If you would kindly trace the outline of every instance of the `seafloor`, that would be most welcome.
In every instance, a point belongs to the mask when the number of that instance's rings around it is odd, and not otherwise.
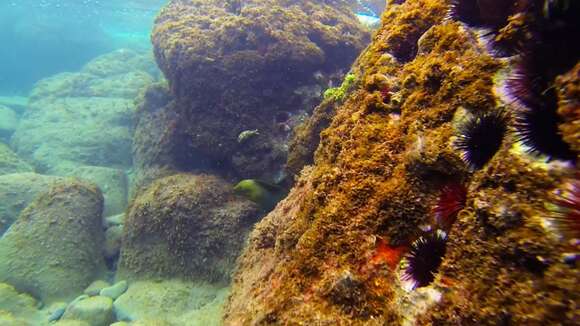
[[[33,325],[121,326],[128,325],[573,325],[580,321],[578,255],[580,248],[580,174],[577,167],[580,145],[580,4],[565,0],[389,0],[379,26],[363,26],[352,12],[360,9],[360,1],[324,0],[172,0],[159,12],[151,37],[155,55],[124,49],[97,57],[77,72],[62,73],[39,81],[27,98],[0,97],[0,326]],[[368,10],[381,6],[378,0]]]

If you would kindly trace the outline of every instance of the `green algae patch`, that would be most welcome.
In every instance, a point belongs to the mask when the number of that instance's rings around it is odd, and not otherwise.
[[[324,99],[331,99],[339,101],[343,101],[348,91],[356,81],[356,75],[350,73],[345,76],[341,86],[327,89],[323,94]]]

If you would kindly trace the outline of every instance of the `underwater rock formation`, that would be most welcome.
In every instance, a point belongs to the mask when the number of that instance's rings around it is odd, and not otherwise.
[[[31,93],[28,108],[11,140],[11,145],[20,156],[34,164],[38,172],[61,175],[66,175],[79,166],[85,165],[118,168],[128,168],[131,164],[131,154],[132,124],[135,107],[133,100],[142,89],[155,80],[148,72],[154,65],[153,61],[145,56],[129,50],[120,50],[95,59],[87,64],[79,73],[64,73],[39,81]]]
[[[21,325],[25,326],[32,325],[39,325],[46,321],[45,314],[41,312],[37,309],[38,303],[34,298],[27,294],[19,293],[13,286],[4,283],[0,283],[0,325]]]
[[[225,308],[225,325],[272,324],[404,325],[483,324],[572,324],[579,318],[578,307],[577,232],[561,232],[562,228],[576,228],[578,213],[577,177],[578,119],[577,64],[580,57],[575,45],[559,51],[569,51],[575,61],[563,68],[562,61],[542,61],[542,85],[557,85],[541,92],[522,92],[509,88],[519,65],[530,54],[524,51],[508,58],[480,42],[479,36],[487,34],[454,13],[460,5],[475,5],[485,18],[505,17],[498,27],[509,26],[515,33],[539,21],[559,27],[578,23],[570,20],[565,6],[550,13],[565,11],[555,22],[542,18],[544,5],[554,6],[554,1],[529,1],[530,6],[505,13],[492,1],[451,1],[417,0],[390,3],[370,47],[361,55],[351,70],[358,80],[334,113],[324,115],[330,125],[321,133],[312,168],[306,168],[290,195],[256,226],[238,263],[231,294]],[[574,155],[573,159],[527,149],[521,128],[533,128],[533,132],[564,140]],[[552,110],[561,116],[553,129],[549,121],[521,120],[535,106],[525,106],[526,95],[539,96],[539,103],[551,103],[553,90],[561,99]],[[543,25],[531,41],[524,39],[522,45],[550,42],[552,27]],[[318,128],[303,128],[304,145],[316,141]],[[532,18],[530,25],[516,25],[515,18],[523,16]],[[578,34],[562,34],[571,45]],[[490,119],[507,127],[489,124]],[[490,138],[480,136],[484,129]],[[307,157],[307,151],[295,157]]]
[[[29,164],[16,155],[8,146],[1,142],[0,143],[0,175],[19,173],[33,172],[33,167]]]
[[[14,173],[12,174],[0,175],[0,235],[15,221],[20,213],[40,194],[47,191],[56,183],[63,180],[63,178],[54,176],[48,176],[32,173]]]
[[[95,186],[70,179],[54,185],[46,192],[39,195],[20,215],[16,221],[0,239],[0,280],[14,286],[20,291],[29,293],[46,303],[57,301],[68,301],[83,291],[93,280],[104,272],[105,266],[101,251],[103,243],[103,234],[101,221],[103,198],[99,190]]]
[[[367,43],[369,34],[357,21],[345,2],[328,2],[272,0],[228,1],[208,0],[176,0],[170,2],[158,15],[152,37],[157,61],[169,83],[174,99],[166,109],[180,116],[177,121],[171,120],[165,129],[169,136],[179,141],[179,152],[170,152],[177,162],[193,168],[200,157],[210,160],[212,166],[231,167],[240,178],[261,178],[271,182],[279,180],[287,152],[286,141],[293,126],[311,109],[312,99],[316,99],[325,85],[323,80],[342,73]],[[246,141],[238,142],[239,135],[248,130],[257,130],[259,134]],[[189,153],[192,158],[183,157],[183,152]],[[179,135],[172,137],[171,130]]]
[[[120,296],[114,303],[116,318],[121,321],[135,321],[130,324],[139,323],[146,325],[219,325],[221,308],[228,292],[226,288],[221,285],[203,283],[197,284],[176,280],[166,280],[164,281],[137,281],[130,286],[127,292]]]
[[[0,104],[0,141],[5,141],[9,140],[11,136],[17,128],[18,122],[18,117],[15,111],[8,107],[4,106]]]
[[[103,216],[111,216],[122,213],[124,212],[127,206],[128,186],[127,177],[124,170],[95,166],[81,166],[71,171],[69,175],[94,183],[101,189],[104,197],[104,205]]]
[[[145,279],[159,277],[190,280],[226,281],[250,229],[259,217],[259,209],[255,204],[241,197],[234,195],[231,185],[218,177],[207,175],[178,174],[156,180],[137,197],[130,206],[124,224],[124,232],[117,278],[131,280]]]

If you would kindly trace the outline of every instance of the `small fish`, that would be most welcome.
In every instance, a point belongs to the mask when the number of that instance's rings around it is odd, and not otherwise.
[[[259,205],[264,210],[268,212],[272,210],[277,204],[281,200],[287,195],[287,190],[282,187],[259,180],[253,179],[247,179],[239,182],[234,188],[235,193],[245,197]]]

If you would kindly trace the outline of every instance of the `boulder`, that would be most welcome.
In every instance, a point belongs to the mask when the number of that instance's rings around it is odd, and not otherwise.
[[[213,303],[216,298],[223,298],[223,294],[228,291],[222,286],[203,284],[196,284],[175,280],[170,281],[138,281],[130,285],[128,290],[114,302],[114,308],[117,319],[123,321],[129,321],[155,319],[166,320],[178,325],[187,325],[182,323],[176,322],[182,315],[189,314],[203,309],[209,304]],[[218,321],[221,315],[215,315],[214,320]]]
[[[29,105],[11,140],[11,144],[17,153],[34,164],[40,172],[61,175],[70,175],[71,171],[80,166],[100,166],[114,168],[129,168],[131,164],[131,147],[134,106],[134,98],[148,85],[154,82],[156,77],[152,75],[156,70],[152,57],[129,50],[119,50],[94,59],[78,72],[67,72],[52,76],[39,81],[31,92]]]
[[[167,113],[159,114],[168,120],[161,128],[166,139],[172,140],[173,148],[158,140],[149,152],[170,152],[166,158],[177,165],[197,167],[201,159],[209,160],[211,164],[230,167],[242,178],[259,178],[271,182],[281,178],[280,174],[286,161],[287,148],[286,142],[291,130],[313,107],[312,99],[319,99],[322,88],[327,86],[330,79],[336,82],[362,49],[366,46],[370,36],[367,30],[359,24],[346,1],[327,2],[267,0],[231,1],[212,0],[198,1],[169,1],[161,11],[156,21],[152,36],[157,63],[168,81],[174,100],[163,109]],[[255,131],[251,139],[244,140],[249,131]],[[146,142],[136,138],[137,143]]]
[[[6,106],[0,105],[0,140],[4,140],[4,141],[8,140],[17,128],[19,121],[16,112]]]
[[[20,293],[12,286],[4,283],[0,283],[0,325],[17,325],[19,324],[32,326],[41,324],[42,322],[46,322],[46,316],[37,308],[38,302],[28,294]],[[5,318],[10,314],[13,323],[8,323]]]
[[[243,245],[247,233],[259,217],[259,210],[255,204],[241,197],[234,195],[231,185],[218,177],[206,174],[179,174],[157,180],[135,199],[129,209],[125,221],[122,247],[117,278],[131,280],[154,277],[176,277],[186,279],[204,279],[210,281],[227,280],[234,265],[235,260]]]
[[[126,173],[122,170],[104,167],[92,166],[81,166],[71,171],[69,176],[74,176],[89,181],[98,185],[104,197],[104,209],[103,216],[109,216],[119,214],[124,212],[127,206],[127,193],[128,189]]]
[[[105,269],[102,253],[103,235],[101,218],[103,201],[100,191],[94,186],[71,179],[54,185],[47,191],[41,194],[22,212],[17,220],[0,240],[0,281],[11,284],[21,291],[28,292],[46,303],[57,301],[69,301],[84,290],[92,281],[103,273]]]
[[[31,102],[29,109],[23,117],[19,126],[11,140],[11,145],[20,156],[33,162],[39,172],[61,175],[70,174],[76,168],[83,165],[114,167],[129,167],[131,163],[131,157],[130,153],[131,141],[130,122],[132,118],[134,105],[132,100],[123,98],[103,97],[70,97],[66,98],[52,97],[47,97]]]
[[[0,175],[10,174],[14,173],[18,173],[33,172],[34,170],[32,166],[23,160],[19,157],[4,143],[0,142]]]
[[[100,296],[95,296],[82,300],[78,301],[68,306],[61,320],[72,320],[83,321],[92,326],[109,326],[113,321],[113,303],[112,298]]]
[[[39,175],[34,173],[14,173],[16,174],[0,175],[0,235],[11,225],[21,212],[38,194],[46,191],[55,183],[64,179],[60,177]]]

